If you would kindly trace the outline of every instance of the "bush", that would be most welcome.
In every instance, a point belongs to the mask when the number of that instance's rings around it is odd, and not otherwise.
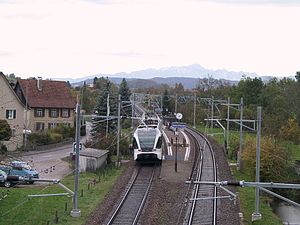
[[[35,145],[46,145],[51,144],[58,143],[68,138],[73,138],[75,135],[75,130],[76,129],[65,126],[60,126],[53,129],[46,130],[42,132],[29,134],[28,137],[30,144]]]
[[[280,146],[276,144],[274,139],[270,137],[262,137],[261,140],[261,161],[260,171],[261,181],[282,181],[286,179],[288,175],[287,173],[288,169],[288,152]],[[256,138],[251,137],[246,140],[244,147],[242,156],[243,162],[243,172],[248,173],[254,180],[256,168]]]
[[[0,143],[0,154],[2,155],[6,155],[7,154],[7,150],[8,151],[6,146]]]

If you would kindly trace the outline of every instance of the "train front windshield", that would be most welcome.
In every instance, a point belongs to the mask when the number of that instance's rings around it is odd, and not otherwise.
[[[149,149],[149,148],[153,149],[154,147],[156,135],[156,131],[155,129],[151,130],[149,129],[147,130],[139,130],[138,133],[138,138],[140,143],[140,147],[143,149]]]

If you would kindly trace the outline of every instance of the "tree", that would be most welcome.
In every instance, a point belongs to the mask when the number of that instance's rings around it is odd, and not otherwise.
[[[167,89],[165,89],[164,92],[162,102],[163,100],[163,110],[162,114],[165,115],[166,115],[171,111],[170,104],[170,99],[169,94]]]
[[[243,97],[244,103],[246,105],[260,105],[261,103],[261,98],[262,92],[264,88],[264,84],[261,78],[255,78],[253,79],[248,77],[246,78],[241,80],[236,88],[234,88],[232,94],[234,98],[233,100],[237,102],[239,102],[241,97]]]
[[[0,120],[0,141],[6,141],[10,139],[11,135],[11,129],[9,125],[6,120]]]
[[[287,164],[288,156],[288,152],[284,149],[275,143],[274,139],[270,137],[263,137],[261,140],[261,164],[260,169],[261,173],[261,181],[273,181],[273,182],[286,180],[287,176],[288,176],[287,172],[288,162]],[[243,172],[249,173],[253,178],[255,177],[256,159],[256,138],[249,138],[245,143],[243,152],[242,157],[244,165]]]
[[[296,144],[298,144],[300,140],[300,129],[297,122],[295,117],[291,117],[293,118],[289,118],[286,124],[283,126],[282,127],[279,132],[280,137],[284,139],[284,140],[288,140]]]
[[[104,117],[109,115],[110,116],[116,116],[117,114],[117,98],[114,86],[113,82],[112,84],[108,79],[101,80],[100,78],[100,81],[105,81],[105,83],[99,83],[99,79],[96,84],[102,85],[104,86],[97,99],[95,110],[95,114],[98,116],[103,116],[101,119],[100,117],[96,118],[93,119],[92,129],[92,133],[95,138],[99,133],[102,134],[106,133],[107,127],[108,129],[108,133],[112,133],[115,132],[117,124],[117,120],[115,119],[110,119],[102,118]]]
[[[9,125],[6,120],[0,120],[0,152],[1,154],[5,154],[7,151],[7,149],[5,145],[1,144],[1,141],[6,141],[10,139],[11,135],[11,129]]]
[[[296,74],[295,79],[296,77],[297,82],[300,82],[300,71],[297,71]]]
[[[119,92],[118,93],[121,97],[121,98],[122,103],[124,101],[130,101],[131,92],[128,86],[127,82],[125,78],[123,78],[119,88]],[[122,114],[124,113],[126,115],[130,115],[131,111],[131,108],[129,107],[125,108],[122,109]]]
[[[179,94],[184,92],[184,85],[183,87],[182,83],[175,83],[174,92],[174,93]]]
[[[97,76],[96,78],[95,76],[93,80],[93,85],[95,86],[98,80]]]

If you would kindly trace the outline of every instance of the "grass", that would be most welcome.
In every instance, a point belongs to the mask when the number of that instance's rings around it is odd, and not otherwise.
[[[268,204],[269,199],[268,199],[266,195],[262,195],[262,191],[261,193],[260,200],[260,212],[262,215],[262,219],[257,221],[252,222],[251,219],[252,214],[255,210],[255,188],[251,187],[246,187],[244,188],[239,188],[238,192],[239,192],[240,203],[244,218],[244,224],[246,225],[250,224],[257,225],[282,225],[282,223],[278,216],[274,214],[271,208]],[[251,179],[246,175],[236,170],[234,170],[234,175],[237,180],[242,180],[251,181]]]
[[[27,195],[34,194],[57,193],[61,193],[65,192],[63,189],[56,185],[38,186],[17,186],[14,188],[7,189],[1,187],[0,192],[9,192],[8,196],[4,199],[0,201],[0,225],[27,225],[55,224],[55,218],[56,210],[58,213],[58,224],[75,225],[84,224],[90,214],[103,199],[114,183],[116,179],[122,172],[122,167],[120,168],[111,167],[100,173],[80,173],[78,207],[81,211],[81,217],[77,218],[70,217],[70,212],[73,207],[72,198],[64,196],[58,197],[28,198]],[[70,175],[61,181],[64,185],[73,190],[74,190],[74,176]],[[98,182],[94,185],[91,183],[88,191],[88,184],[95,180]],[[81,190],[83,190],[83,197],[81,197]]]

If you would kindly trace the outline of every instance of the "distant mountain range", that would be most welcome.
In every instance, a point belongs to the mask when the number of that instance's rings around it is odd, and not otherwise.
[[[130,88],[141,87],[157,87],[162,84],[166,84],[173,87],[177,83],[182,83],[183,86],[188,89],[195,88],[198,83],[199,83],[199,79],[210,78],[216,79],[222,81],[222,83],[233,84],[237,83],[243,77],[249,77],[253,78],[259,76],[255,73],[245,72],[241,71],[239,72],[223,70],[215,70],[207,69],[198,64],[193,64],[188,66],[174,67],[167,67],[159,69],[148,69],[136,71],[128,73],[123,72],[119,73],[111,74],[97,74],[76,79],[70,78],[59,78],[54,80],[63,80],[68,81],[74,86],[82,86],[84,81],[88,84],[93,83],[94,77],[108,77],[112,81],[118,84],[121,82],[122,78],[126,78]],[[264,77],[264,79],[269,80],[271,77]]]

